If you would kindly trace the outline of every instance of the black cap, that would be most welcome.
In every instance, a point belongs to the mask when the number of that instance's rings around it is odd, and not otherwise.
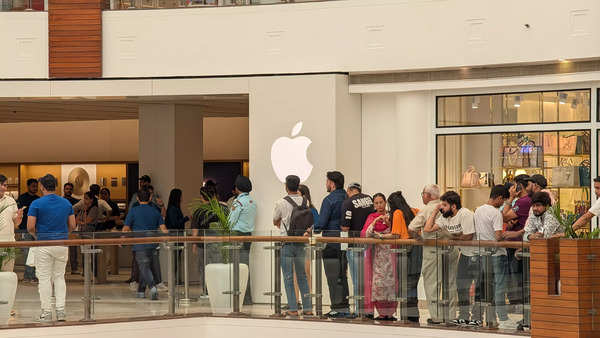
[[[547,180],[543,175],[539,174],[535,174],[531,176],[531,181],[535,183],[543,189],[545,189],[547,186]]]
[[[348,189],[355,189],[359,191],[360,192],[362,192],[362,188],[360,184],[361,183],[353,182],[348,185]]]
[[[240,175],[236,178],[235,182],[235,186],[239,191],[247,193],[251,192],[252,188],[252,184],[249,178]]]
[[[151,179],[150,176],[146,175],[144,175],[140,177],[139,180],[139,181],[143,181],[149,183],[151,183]]]

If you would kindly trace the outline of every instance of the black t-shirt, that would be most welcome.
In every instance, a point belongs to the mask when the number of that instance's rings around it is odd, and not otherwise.
[[[342,205],[342,217],[341,226],[350,228],[349,237],[360,237],[360,233],[364,226],[366,220],[369,215],[374,212],[373,202],[371,196],[360,193],[345,200]]]
[[[64,196],[64,198],[68,200],[71,204],[72,206],[78,203],[81,200],[71,197],[73,196]]]
[[[110,217],[119,216],[120,216],[120,210],[117,203],[116,203],[110,199],[106,201],[109,206],[111,207],[111,211],[110,215],[106,215]],[[105,228],[107,229],[111,229],[115,227],[116,226],[116,222],[114,220],[110,219],[105,222]]]
[[[27,220],[29,208],[32,202],[39,198],[39,196],[37,195],[32,195],[28,193],[25,193],[20,195],[17,201],[18,208],[22,208],[25,207],[23,214],[23,218],[21,224],[19,225],[19,229],[23,230],[27,230]]]

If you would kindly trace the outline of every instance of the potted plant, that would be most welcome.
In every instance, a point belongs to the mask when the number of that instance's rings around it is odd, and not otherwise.
[[[600,295],[600,239],[600,230],[588,231],[573,231],[573,224],[578,218],[576,214],[562,212],[559,205],[555,205],[550,211],[563,227],[565,236],[559,239],[555,238],[547,240],[532,240],[530,248],[531,255],[530,282],[531,300],[531,337],[600,337],[600,325],[594,324],[600,322],[600,316],[594,304],[595,299]]]
[[[207,288],[211,309],[214,314],[224,314],[232,312],[233,301],[233,297],[230,292],[233,291],[233,265],[231,261],[230,249],[228,247],[233,243],[221,242],[216,243],[205,243],[207,254],[205,257],[208,263],[205,269],[205,281]],[[204,222],[210,222],[210,232],[216,236],[230,236],[232,227],[228,219],[229,209],[215,198],[210,198],[206,195],[205,198],[196,199],[191,203],[189,208],[194,218],[204,220]],[[239,263],[239,287],[240,295],[238,295],[241,304],[246,290],[249,273],[248,265]],[[220,256],[220,258],[215,258],[215,256]]]

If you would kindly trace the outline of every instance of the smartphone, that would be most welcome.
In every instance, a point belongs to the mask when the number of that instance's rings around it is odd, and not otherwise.
[[[520,192],[522,189],[522,187],[519,183],[516,188],[516,192]]]

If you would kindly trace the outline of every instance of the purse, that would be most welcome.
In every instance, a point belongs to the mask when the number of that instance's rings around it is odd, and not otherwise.
[[[580,182],[579,186],[584,187],[589,187],[591,183],[591,164],[589,160],[583,160],[578,167],[579,172],[579,176]]]
[[[585,155],[590,154],[591,148],[590,140],[590,136],[588,132],[584,132],[583,135],[577,136],[576,150],[576,154],[578,154]]]
[[[468,166],[466,171],[463,174],[462,180],[461,183],[461,187],[467,188],[478,187],[480,186],[480,176],[479,172],[477,172],[473,166]]]
[[[503,149],[503,158],[502,156],[503,161],[502,166],[505,167],[518,168],[523,167],[523,157],[521,154],[521,147],[517,146],[504,146]]]
[[[559,154],[562,155],[575,155],[577,144],[577,139],[578,141],[577,135],[571,135],[567,136],[563,136],[559,138]]]
[[[494,178],[493,173],[489,172],[484,172],[486,173],[480,173],[479,181],[479,185],[485,187],[493,187],[494,185]]]
[[[543,153],[549,155],[557,155],[558,153],[558,137],[557,133],[544,133],[543,138]]]
[[[552,168],[552,177],[553,187],[575,187],[580,186],[579,167],[575,166],[565,167],[556,167]]]

